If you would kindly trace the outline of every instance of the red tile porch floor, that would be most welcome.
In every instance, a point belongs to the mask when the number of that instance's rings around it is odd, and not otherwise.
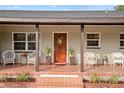
[[[30,72],[37,75],[41,73],[45,73],[46,75],[46,73],[53,74],[76,74],[89,75],[94,72],[96,72],[102,75],[106,75],[107,76],[112,74],[113,75],[124,76],[124,67],[118,66],[115,67],[111,66],[89,66],[91,67],[87,66],[84,66],[84,72],[81,73],[80,70],[80,65],[40,65],[40,70],[37,72],[34,71],[34,66],[32,65],[29,66],[25,65],[15,65],[17,66],[10,65],[6,65],[4,68],[1,64],[0,66],[0,74],[3,73],[7,72],[8,73],[15,73],[24,72],[22,71],[26,72]]]
[[[4,83],[3,86],[0,85],[0,87],[40,87],[44,88],[42,87],[51,87],[49,88],[56,87],[61,87],[65,88],[70,87],[77,87],[75,88],[83,87],[82,79],[82,75],[83,76],[91,75],[91,73],[96,72],[100,74],[100,75],[107,76],[115,75],[120,76],[124,76],[124,68],[120,66],[113,67],[111,66],[90,66],[92,67],[85,66],[85,70],[84,72],[80,72],[80,66],[78,65],[60,65],[62,66],[58,65],[41,65],[40,67],[40,71],[38,72],[34,72],[34,68],[33,67],[35,66],[31,65],[30,66],[22,65],[18,65],[14,66],[12,65],[8,65],[5,67],[4,68],[1,64],[0,67],[0,74],[7,73],[11,75],[16,74],[22,72],[30,72],[33,76],[37,76],[38,77],[37,82],[38,82],[37,84],[33,83],[34,84],[28,84],[28,86],[27,86],[24,84],[26,86],[20,86],[17,82],[17,86],[16,85],[6,86],[5,85]],[[55,77],[51,78],[47,77],[41,77],[43,78],[39,77],[42,75],[76,75],[80,76],[78,78],[68,77],[57,77],[59,78]]]

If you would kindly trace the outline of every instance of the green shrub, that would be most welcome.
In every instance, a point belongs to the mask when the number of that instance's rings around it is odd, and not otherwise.
[[[21,82],[29,81],[30,76],[29,75],[28,73],[23,73],[18,75],[17,74],[16,81]]]
[[[6,81],[10,78],[6,75],[2,75],[1,77],[0,75],[0,81]]]
[[[49,56],[50,56],[52,52],[52,48],[50,48],[46,47],[45,50],[46,55]]]
[[[75,52],[73,48],[71,48],[73,47],[69,48],[68,53],[70,57],[74,57]]]
[[[104,79],[96,74],[97,73],[93,73],[91,76],[91,82],[94,83],[102,83],[100,82],[104,81]]]
[[[111,76],[108,80],[109,83],[114,84],[118,84],[118,77],[116,76]]]

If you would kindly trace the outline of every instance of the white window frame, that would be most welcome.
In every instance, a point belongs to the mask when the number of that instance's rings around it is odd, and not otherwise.
[[[124,34],[124,32],[120,32],[119,37],[119,41],[123,41],[124,41],[124,39],[120,39],[120,35],[123,34]],[[120,42],[119,43],[120,48],[124,48],[124,46],[120,46]]]
[[[12,49],[15,51],[21,51],[19,52],[24,51],[35,51],[33,50],[28,50],[28,43],[31,42],[35,42],[36,45],[36,40],[34,41],[28,41],[28,34],[30,33],[34,33],[36,36],[36,32],[12,32]],[[14,39],[14,33],[25,33],[26,35],[26,41],[14,41],[13,37]],[[14,42],[25,42],[25,50],[14,50]]]
[[[99,32],[86,32],[86,47],[89,48],[100,48],[101,46],[101,33]],[[87,39],[87,34],[99,34],[99,39]],[[98,46],[87,46],[87,42],[90,41],[95,41],[98,40]]]

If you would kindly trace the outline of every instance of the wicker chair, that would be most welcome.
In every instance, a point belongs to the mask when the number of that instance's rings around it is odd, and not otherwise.
[[[86,64],[91,65],[95,65],[93,64],[97,65],[97,59],[96,55],[92,52],[85,52],[84,56],[86,63]]]
[[[4,66],[8,63],[13,63],[13,66],[15,64],[14,59],[15,61],[15,52],[11,50],[7,50],[3,52],[3,56]]]
[[[28,65],[30,64],[34,64],[36,59],[36,52],[35,51],[29,55],[28,56],[28,63],[27,61]]]
[[[115,53],[111,53],[112,58],[114,66],[117,64],[121,64],[123,67],[124,59],[124,55],[122,53],[118,52],[113,52]]]

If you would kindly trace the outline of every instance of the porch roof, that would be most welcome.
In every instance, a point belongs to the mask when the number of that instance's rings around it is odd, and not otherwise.
[[[36,23],[43,24],[59,24],[63,23],[68,24],[124,24],[124,12],[108,11],[109,12],[101,11],[22,11],[18,10],[20,11],[14,10],[0,10],[0,23],[25,23],[32,24]]]

